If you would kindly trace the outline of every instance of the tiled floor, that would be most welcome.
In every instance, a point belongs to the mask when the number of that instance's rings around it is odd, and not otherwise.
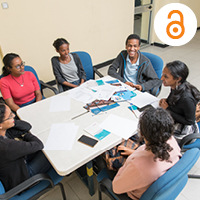
[[[188,43],[180,47],[173,47],[161,48],[153,46],[146,47],[140,50],[143,51],[150,52],[159,55],[163,59],[165,64],[168,62],[175,60],[181,60],[187,64],[190,70],[190,75],[189,73],[188,81],[194,85],[200,90],[200,47],[200,29],[196,34],[194,38]],[[70,176],[64,178],[62,182],[64,186],[66,194],[68,200],[94,200],[98,199],[97,188],[97,182],[95,178],[95,188],[96,192],[94,196],[91,197],[88,192],[88,190],[75,173]],[[188,183],[181,193],[177,198],[177,200],[196,200],[200,199],[200,179],[189,179]],[[62,199],[60,191],[58,187],[53,190],[40,197],[40,200],[60,200]],[[200,158],[192,169],[190,173],[195,174],[200,174]],[[159,98],[167,97],[169,93],[169,88],[162,87],[162,90],[159,96]],[[102,74],[107,75],[107,66],[99,70]],[[109,199],[105,196],[103,196],[103,200]]]

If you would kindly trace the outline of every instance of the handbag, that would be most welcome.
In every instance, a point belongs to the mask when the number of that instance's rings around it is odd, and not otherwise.
[[[103,157],[106,162],[107,167],[109,170],[113,170],[116,171],[125,163],[127,156],[121,155],[121,154],[118,150],[118,146],[123,146],[127,147],[131,149],[136,149],[139,145],[139,139],[137,135],[135,135],[133,136],[127,140],[124,141],[120,144],[107,151],[104,153]]]
[[[177,122],[174,126],[174,136],[176,139],[178,143],[186,136],[190,134],[197,133],[199,133],[199,129],[196,121],[195,124],[191,125],[185,125],[178,123]],[[191,143],[195,141],[196,140],[192,140],[192,141],[189,142]]]

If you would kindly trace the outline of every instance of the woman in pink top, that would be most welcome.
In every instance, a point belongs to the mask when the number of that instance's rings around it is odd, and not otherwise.
[[[161,176],[177,162],[181,156],[180,149],[175,139],[172,135],[174,130],[173,125],[173,120],[168,112],[161,108],[151,108],[144,111],[139,121],[140,135],[144,138],[145,144],[141,146],[136,150],[131,150],[125,147],[119,146],[117,150],[123,150],[122,155],[130,155],[127,159],[123,167],[120,168],[118,172],[113,181],[113,191],[118,194],[125,193],[132,199],[139,199],[149,186]]]
[[[6,55],[5,55],[3,59],[4,66],[2,70],[3,70],[3,76],[0,81],[0,87],[2,95],[6,103],[12,110],[16,112],[19,108],[26,104],[41,100],[42,96],[38,82],[36,78],[33,73],[28,71],[24,71],[24,64],[18,54],[10,53]]]

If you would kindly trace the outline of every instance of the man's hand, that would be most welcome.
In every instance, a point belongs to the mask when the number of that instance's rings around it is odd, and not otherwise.
[[[140,85],[134,85],[134,83],[132,87],[136,88],[137,90],[142,91],[142,86]]]
[[[126,82],[124,83],[130,86],[133,87],[134,84],[131,82],[127,82],[129,81]]]

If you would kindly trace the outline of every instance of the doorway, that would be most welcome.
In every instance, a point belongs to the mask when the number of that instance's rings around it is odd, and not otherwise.
[[[150,43],[150,34],[151,18],[153,7],[153,0],[135,0],[135,4],[134,21],[134,33],[140,36],[141,40],[141,46],[145,45]]]

